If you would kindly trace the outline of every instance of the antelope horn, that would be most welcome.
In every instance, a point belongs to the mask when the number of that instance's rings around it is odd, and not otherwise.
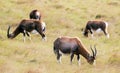
[[[9,33],[10,29],[10,27],[9,25],[7,32],[7,37],[9,38],[10,37]]]
[[[91,46],[90,47],[92,51],[94,57],[95,54]]]
[[[95,55],[94,55],[95,57],[97,53],[96,46],[97,45],[94,45],[95,51]]]

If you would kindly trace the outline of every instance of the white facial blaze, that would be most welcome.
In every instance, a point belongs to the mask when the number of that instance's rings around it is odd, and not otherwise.
[[[37,13],[35,14],[39,16],[41,14],[39,12],[35,12]]]
[[[37,10],[36,14],[39,18],[40,15],[40,14]],[[38,21],[40,19],[38,18],[37,18]]]

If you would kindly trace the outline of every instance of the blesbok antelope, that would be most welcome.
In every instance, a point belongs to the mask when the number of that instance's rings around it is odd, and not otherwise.
[[[74,56],[74,54],[77,55],[78,64],[80,65],[80,55],[81,55],[86,59],[89,64],[93,64],[96,58],[97,51],[95,47],[95,51],[94,52],[92,48],[91,47],[92,52],[92,56],[90,53],[87,49],[86,47],[85,49],[85,47],[79,38],[73,37],[58,37],[54,42],[54,47],[53,45],[54,49],[54,53],[57,55],[57,59],[59,63],[61,63],[61,59],[62,53],[65,54],[70,54],[71,55],[71,59],[70,60],[72,64],[72,60]]]
[[[45,21],[44,23],[41,19],[41,13],[36,9],[34,10],[32,10],[29,15],[30,19],[33,19],[40,20],[42,24],[43,31],[45,32],[46,26]],[[37,33],[34,29],[32,32],[33,33]]]
[[[36,30],[42,37],[45,41],[45,34],[43,33],[43,29],[41,23],[42,22],[38,20],[34,20],[32,19],[28,20],[24,19],[25,20],[22,20],[18,26],[13,32],[14,33],[9,34],[10,29],[10,25],[7,31],[7,37],[11,39],[15,38],[18,34],[23,33],[24,39],[25,42],[25,39],[26,33],[29,38],[30,36],[29,32],[33,31],[31,30]]]
[[[107,30],[108,30],[108,23],[104,21],[88,21],[85,28],[84,32],[84,36],[88,37],[88,35],[89,31],[92,35],[93,38],[93,31],[95,31],[99,29],[102,30],[107,37],[108,38],[109,38],[109,34]]]
[[[34,10],[32,10],[29,15],[30,19],[36,19],[40,20],[41,18],[41,13],[36,9]]]

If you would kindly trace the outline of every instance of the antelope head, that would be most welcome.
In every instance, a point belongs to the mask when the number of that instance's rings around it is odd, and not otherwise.
[[[87,60],[89,64],[94,64],[96,57],[97,51],[95,46],[94,45],[95,52],[92,48],[91,46],[92,54],[92,55],[88,57],[88,60]]]
[[[18,28],[12,33],[11,34],[9,33],[10,29],[10,27],[9,25],[7,32],[7,37],[11,39],[12,39],[17,36],[20,32]]]

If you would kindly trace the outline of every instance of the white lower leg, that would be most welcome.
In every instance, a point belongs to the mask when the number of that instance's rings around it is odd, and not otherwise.
[[[25,37],[23,37],[23,41],[25,42]]]
[[[58,61],[58,63],[62,64],[61,63],[61,56]]]
[[[96,65],[96,61],[95,59],[93,65],[95,66]]]
[[[71,66],[72,65],[72,61],[70,61]]]
[[[61,58],[60,56],[59,62],[61,63]]]
[[[81,65],[80,58],[78,61],[78,65],[80,66]]]
[[[106,37],[107,36],[108,39],[109,37],[109,35],[107,31],[108,27],[108,23],[106,22],[105,21],[106,26],[105,31],[107,33]]]
[[[29,32],[28,33],[30,42],[31,40],[31,36]]]
[[[109,38],[109,34],[105,35],[108,37],[106,38]]]
[[[22,31],[24,32],[23,35],[23,40],[25,43],[25,39],[26,35],[25,37],[26,30]]]
[[[92,39],[94,37],[92,33],[91,35]]]
[[[47,41],[46,37],[43,37],[42,40]]]

